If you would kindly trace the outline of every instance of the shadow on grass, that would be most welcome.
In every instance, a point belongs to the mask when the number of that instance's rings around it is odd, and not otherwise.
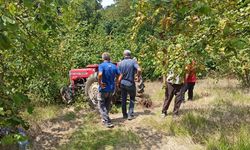
[[[83,123],[83,121],[82,117],[88,116],[84,113],[76,115],[74,111],[70,111],[57,117],[44,121],[42,124],[34,125],[29,129],[28,133],[30,137],[30,141],[32,149],[36,150],[43,149],[55,149],[59,146],[61,142],[66,140],[68,135],[73,130],[74,130]]]
[[[141,140],[142,138],[142,144],[144,146],[139,148],[141,149],[160,149],[162,144],[162,139],[163,139],[165,135],[160,133],[157,133],[150,128],[138,127],[137,126],[135,130],[136,132],[140,137]]]
[[[152,110],[146,110],[139,112],[135,112],[134,115],[133,119],[135,119],[139,116],[145,116],[146,114],[146,116],[150,115],[154,115],[156,114],[150,111]],[[115,118],[112,119],[112,122],[116,125],[120,127],[120,126],[124,126],[124,122],[128,119],[124,119],[121,113],[121,117]]]

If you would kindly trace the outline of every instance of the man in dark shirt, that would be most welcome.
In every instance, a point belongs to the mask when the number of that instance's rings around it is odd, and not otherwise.
[[[122,108],[123,118],[128,118],[128,120],[131,120],[133,116],[134,111],[134,107],[136,92],[136,88],[134,79],[136,72],[138,76],[138,79],[140,79],[141,70],[138,64],[135,60],[131,58],[131,51],[127,50],[125,50],[124,53],[124,58],[118,65],[119,69],[121,73],[121,82],[120,82],[122,101]],[[130,98],[129,110],[127,114],[126,102],[127,98],[127,94],[129,94]]]
[[[106,53],[106,52],[102,54],[103,63],[99,65],[98,70],[98,74],[99,92],[98,96],[99,104],[99,109],[104,125],[109,128],[114,126],[113,125],[111,122],[111,120],[108,115],[111,101],[113,92],[114,92],[116,84],[115,84],[115,77],[118,81],[120,78],[119,77],[120,73],[118,69],[114,64],[110,62],[110,57],[109,53]],[[119,81],[116,82],[117,83],[119,83]]]

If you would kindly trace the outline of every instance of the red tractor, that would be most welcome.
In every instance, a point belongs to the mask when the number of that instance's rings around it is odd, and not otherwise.
[[[73,101],[74,96],[77,91],[83,91],[87,97],[88,100],[91,107],[96,107],[97,103],[98,85],[97,77],[98,69],[98,64],[91,64],[93,65],[89,65],[85,68],[81,69],[73,69],[69,71],[70,83],[71,84],[67,87],[65,87],[61,88],[60,93],[62,98],[64,102],[69,104],[69,103]],[[139,83],[137,83],[137,95],[142,95],[142,94],[144,91],[144,84],[142,78],[141,79]],[[119,101],[121,97],[119,88],[118,90],[117,88],[114,93],[114,101]]]

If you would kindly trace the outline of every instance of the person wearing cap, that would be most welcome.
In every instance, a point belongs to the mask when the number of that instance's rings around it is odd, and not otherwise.
[[[120,86],[121,90],[122,102],[122,110],[123,118],[126,119],[130,120],[133,118],[134,114],[134,110],[136,91],[135,79],[135,75],[137,72],[138,80],[140,80],[141,70],[136,60],[132,59],[131,56],[131,51],[129,50],[125,50],[123,54],[124,54],[124,58],[118,65],[118,67],[121,73]],[[127,113],[127,110],[126,102],[127,100],[127,95],[131,96],[130,97],[129,109]]]
[[[98,87],[99,92],[97,97],[98,101],[98,105],[99,109],[102,119],[104,125],[109,128],[113,127],[113,125],[109,116],[109,110],[112,97],[114,91],[116,86],[115,79],[119,80],[120,78],[120,72],[116,66],[111,62],[110,61],[110,57],[109,53],[105,52],[102,55],[103,63],[100,64],[98,68],[98,77],[99,89]],[[119,83],[119,81],[116,82],[117,83]]]

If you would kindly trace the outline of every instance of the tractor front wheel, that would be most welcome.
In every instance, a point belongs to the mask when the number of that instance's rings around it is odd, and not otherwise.
[[[71,103],[73,100],[73,95],[72,91],[70,87],[62,87],[60,90],[60,92],[63,102],[67,104]]]

